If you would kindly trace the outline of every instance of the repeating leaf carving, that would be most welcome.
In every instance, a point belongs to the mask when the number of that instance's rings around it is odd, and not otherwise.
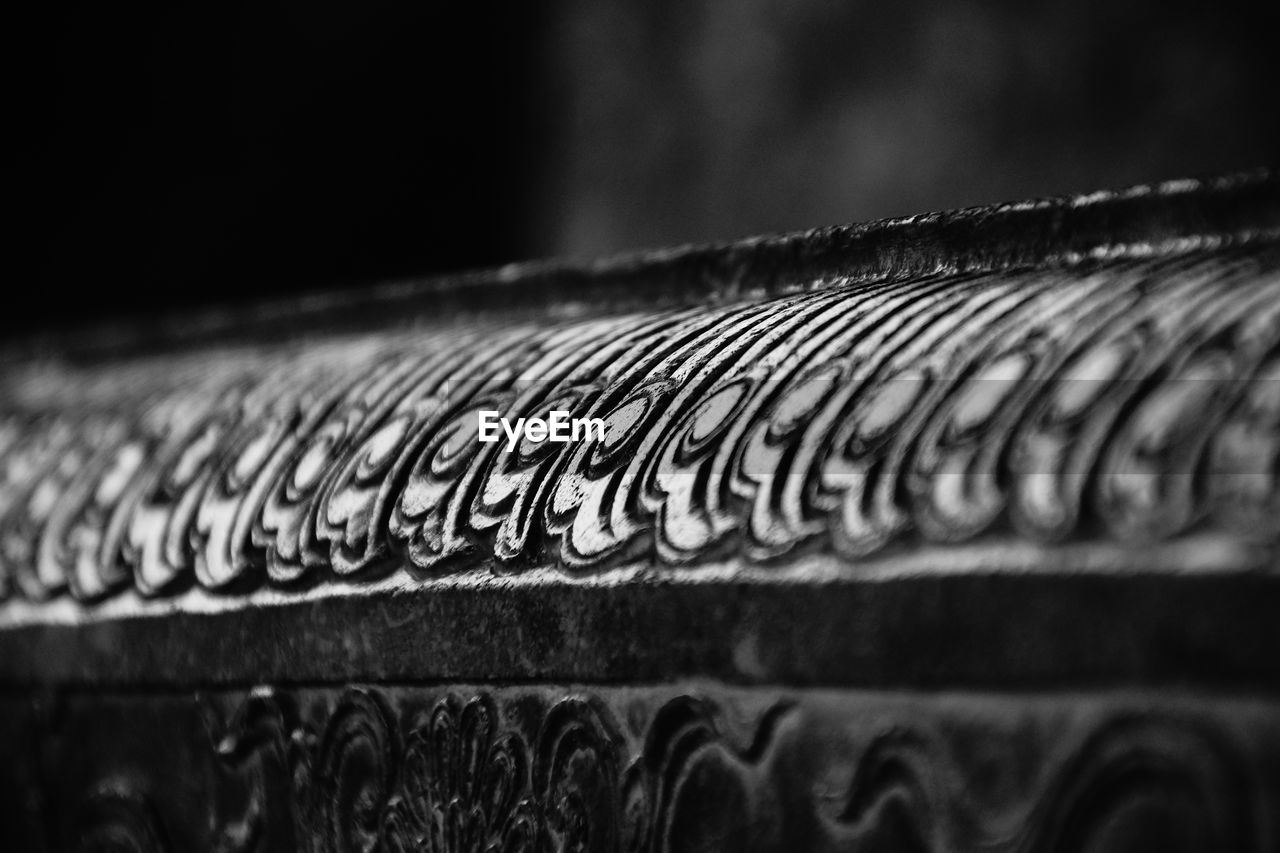
[[[197,584],[216,591],[374,577],[402,568],[425,577],[488,565],[510,573],[536,564],[587,572],[629,561],[678,566],[728,554],[769,561],[802,547],[827,548],[854,560],[897,542],[959,543],[990,536],[1053,545],[1076,537],[1145,543],[1208,528],[1274,549],[1277,445],[1276,366],[1280,340],[1280,252],[1257,250],[872,284],[835,281],[807,293],[681,310],[597,316],[538,325],[475,320],[400,332],[160,359],[141,356],[126,366],[14,369],[5,381],[0,500],[0,587],[39,600],[64,593],[95,601],[129,584],[146,596],[164,595]],[[516,418],[560,409],[606,422],[606,437],[567,444],[480,444],[475,435],[481,408]]]

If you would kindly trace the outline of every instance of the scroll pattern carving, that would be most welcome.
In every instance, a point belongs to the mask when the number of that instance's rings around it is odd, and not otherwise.
[[[290,715],[271,693],[252,698],[253,709],[239,711],[218,747],[225,765],[245,775],[254,791],[245,816],[230,823],[221,844],[228,849],[274,849],[284,830],[298,848],[319,851],[474,851],[619,850],[622,828],[620,763],[626,751],[607,711],[590,700],[568,697],[543,710],[514,709],[531,720],[528,732],[506,723],[492,695],[483,694],[464,700],[452,694],[412,720],[393,721],[382,698],[370,691],[350,691],[339,702],[317,739],[295,721],[293,729],[283,723]],[[257,737],[260,728],[247,722],[269,718],[270,738]],[[402,740],[400,721],[408,730]]]
[[[131,585],[145,595],[163,595],[197,584],[215,591],[375,577],[404,565],[421,578],[486,564],[508,573],[536,564],[583,572],[634,561],[677,566],[727,554],[767,561],[812,546],[857,559],[896,542],[957,543],[982,537],[1050,544],[1078,538],[1144,543],[1208,529],[1275,551],[1280,513],[1280,251],[1266,246],[1187,256],[893,283],[816,282],[811,293],[708,307],[537,324],[430,326],[421,331],[132,361],[101,368],[17,367],[4,379],[0,434],[0,587],[39,601],[65,592],[89,602]],[[499,409],[512,418],[563,409],[607,422],[606,438],[571,444],[481,444],[475,436],[478,409]]]
[[[617,705],[569,693],[555,697],[481,690],[470,695],[448,694],[425,710],[401,709],[371,691],[350,692],[337,702],[320,734],[312,736],[300,722],[276,731],[275,743],[249,737],[244,709],[222,743],[223,761],[253,788],[246,821],[262,823],[262,832],[246,833],[234,822],[221,838],[228,849],[293,849],[295,843],[266,842],[270,820],[293,821],[297,849],[385,851],[672,851],[676,850],[1003,851],[1010,853],[1119,853],[1223,850],[1262,853],[1276,829],[1261,779],[1275,766],[1274,731],[1248,747],[1237,728],[1194,713],[1108,706],[1084,712],[943,702],[934,708],[828,703],[799,696],[744,710],[703,697],[675,693],[624,725]],[[245,773],[256,760],[271,772]],[[290,700],[258,697],[258,705]]]

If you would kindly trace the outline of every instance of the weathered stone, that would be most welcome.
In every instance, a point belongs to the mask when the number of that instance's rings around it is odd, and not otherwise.
[[[1280,834],[1280,735],[1273,693],[1280,682],[1280,486],[1280,182],[1264,174],[985,209],[605,262],[593,268],[527,267],[343,296],[126,325],[10,344],[0,380],[0,672],[5,824],[18,846],[55,849],[584,849],[1272,851]],[[477,441],[479,411],[533,419],[557,410],[604,421],[607,434],[567,443]]]

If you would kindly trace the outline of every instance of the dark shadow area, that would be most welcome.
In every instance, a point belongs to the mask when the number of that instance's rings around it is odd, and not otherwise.
[[[22,316],[8,316],[6,325],[44,323],[305,291],[422,273],[486,265],[537,251],[527,240],[528,177],[541,157],[534,70],[541,43],[528,3],[484,4],[287,2],[199,3],[102,4],[79,2],[46,11],[29,29],[31,57],[25,91],[35,119],[21,126],[26,178],[33,186],[38,283]]]
[[[15,168],[31,199],[20,204],[35,260],[34,286],[21,286],[24,309],[7,312],[2,326],[11,331],[340,287],[555,255],[585,257],[642,247],[711,240],[1270,165],[1280,149],[1280,118],[1271,86],[1280,76],[1276,7],[1239,1],[1181,9],[1158,3],[959,4],[920,0],[896,4],[793,2],[674,3],[561,1],[553,4],[209,3],[71,3],[43,10],[17,30],[26,50],[11,76],[19,98]]]

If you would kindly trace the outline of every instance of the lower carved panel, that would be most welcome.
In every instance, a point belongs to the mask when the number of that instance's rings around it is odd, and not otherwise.
[[[1027,851],[1061,853],[1272,853],[1280,840],[1280,702],[1130,691],[1063,694],[881,693],[841,690],[780,690],[689,685],[617,687],[441,685],[268,688],[201,693],[49,694],[0,700],[0,747],[10,768],[3,800],[2,849],[181,851],[793,851]]]

